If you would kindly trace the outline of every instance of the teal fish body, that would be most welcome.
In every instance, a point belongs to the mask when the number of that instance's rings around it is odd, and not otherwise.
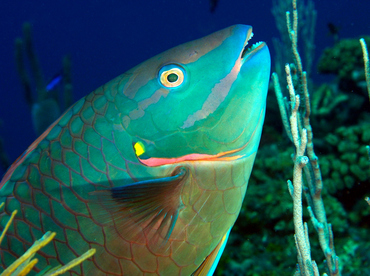
[[[49,264],[65,264],[93,247],[98,252],[90,259],[73,269],[76,275],[211,275],[227,241],[228,234],[240,211],[260,139],[264,118],[266,97],[270,71],[270,58],[267,46],[263,42],[246,46],[253,33],[251,26],[235,25],[200,39],[177,46],[144,62],[99,88],[76,103],[40,136],[10,168],[0,184],[0,202],[5,202],[5,212],[0,215],[0,231],[13,210],[19,210],[2,246],[0,267],[7,267],[46,231],[55,231],[57,234],[52,245],[43,248],[37,256],[39,262],[35,269],[39,271]]]

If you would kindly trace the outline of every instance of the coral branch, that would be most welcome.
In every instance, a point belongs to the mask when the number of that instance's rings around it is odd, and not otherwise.
[[[312,275],[316,273],[312,264],[307,225],[303,223],[302,196],[303,187],[302,178],[302,168],[310,161],[304,154],[307,142],[307,130],[298,127],[299,114],[298,110],[300,102],[300,96],[295,94],[295,90],[293,84],[289,65],[287,64],[285,68],[287,76],[287,80],[291,103],[290,127],[292,139],[296,149],[296,152],[294,157],[293,182],[288,181],[288,187],[293,200],[293,219],[295,231],[295,241],[298,253],[298,257],[299,271],[305,275]]]
[[[3,240],[5,235],[11,224],[14,218],[17,213],[17,210],[14,210],[11,215],[5,226],[3,231],[0,236],[0,245]],[[4,204],[4,203],[0,205],[0,209]]]
[[[362,38],[361,37],[360,41],[362,49],[364,62],[365,72],[365,74],[369,99],[370,101],[370,65],[368,52],[365,40]]]
[[[50,271],[46,274],[43,276],[53,276],[60,275],[64,273],[83,262],[85,260],[89,258],[95,254],[96,250],[95,248],[89,250],[79,257],[71,261],[65,265],[57,269],[50,272]]]
[[[370,65],[368,52],[366,43],[364,39],[362,38],[361,37],[360,41],[362,49],[364,62],[365,74],[367,86],[368,93],[369,99],[370,101]],[[370,161],[370,146],[367,146],[367,148],[369,159]],[[370,206],[370,198],[366,196],[365,200]]]
[[[290,126],[287,114],[287,111],[285,106],[284,101],[283,95],[281,90],[279,81],[278,74],[274,72],[272,75],[273,82],[274,84],[274,88],[275,94],[277,99],[280,112],[283,124],[283,125],[288,136],[292,142],[293,142],[291,134]]]
[[[292,140],[296,150],[294,158],[293,183],[288,180],[288,185],[289,191],[293,199],[293,218],[295,229],[295,238],[298,255],[298,271],[303,275],[319,275],[316,263],[311,260],[307,225],[303,224],[302,211],[302,191],[304,190],[309,207],[308,208],[309,213],[314,226],[318,234],[320,245],[324,253],[328,267],[331,276],[339,275],[339,260],[335,253],[334,246],[333,235],[331,227],[327,222],[324,205],[321,196],[323,185],[318,159],[314,152],[313,137],[312,129],[310,123],[310,115],[311,111],[307,81],[307,73],[303,71],[301,59],[298,50],[298,13],[296,0],[292,0],[293,8],[293,19],[291,20],[289,12],[286,12],[286,21],[293,54],[298,73],[298,93],[296,93],[293,83],[291,70],[288,64],[285,67],[289,93],[290,97],[290,128],[286,126],[286,111],[281,99],[283,98],[277,76],[273,75],[275,90],[280,108],[284,126]],[[303,187],[302,171],[303,167],[306,180],[308,184],[308,189]],[[301,97],[304,104],[304,108],[299,109],[300,101]],[[302,113],[298,110],[305,110]],[[307,156],[303,155],[307,152]]]

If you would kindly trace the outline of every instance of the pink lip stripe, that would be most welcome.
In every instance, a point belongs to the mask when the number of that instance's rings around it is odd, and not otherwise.
[[[243,155],[239,155],[228,157],[221,157],[224,155],[229,153],[233,153],[231,152],[233,151],[225,153],[220,153],[215,155],[201,154],[191,154],[176,158],[158,158],[140,159],[139,157],[139,161],[145,165],[151,167],[169,164],[172,164],[187,161],[206,161],[204,160],[211,161],[226,161],[235,160],[240,158],[244,156]]]

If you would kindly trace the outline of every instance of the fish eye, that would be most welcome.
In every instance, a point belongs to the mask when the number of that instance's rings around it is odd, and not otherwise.
[[[173,64],[171,64],[162,67],[159,72],[159,80],[160,84],[167,88],[174,88],[178,87],[184,82],[185,78],[185,70],[181,66]]]

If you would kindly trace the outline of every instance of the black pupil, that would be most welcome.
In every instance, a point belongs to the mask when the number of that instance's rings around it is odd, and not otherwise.
[[[178,75],[174,73],[172,73],[167,76],[167,80],[172,83],[172,82],[176,82],[178,79]]]

